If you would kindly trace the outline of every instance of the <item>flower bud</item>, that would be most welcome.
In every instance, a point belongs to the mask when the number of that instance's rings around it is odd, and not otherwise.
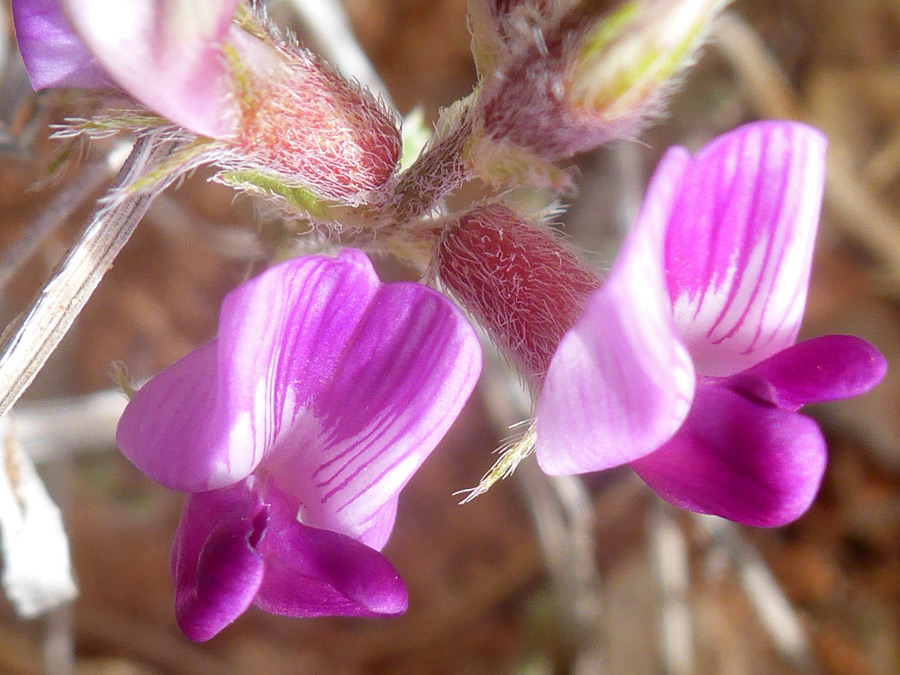
[[[397,123],[379,102],[367,92],[348,82],[309,52],[290,45],[250,44],[243,39],[229,55],[233,64],[236,100],[239,108],[235,137],[229,141],[253,166],[310,189],[318,198],[352,204],[365,202],[391,178],[400,159],[401,139]],[[269,54],[262,53],[267,46]]]
[[[587,115],[594,115],[605,125],[627,127],[653,111],[675,76],[689,63],[706,36],[712,20],[728,4],[728,0],[633,0],[624,4],[591,27],[577,43],[571,68],[566,79],[566,98],[573,107]]]
[[[541,162],[551,162],[593,149],[606,142],[634,134],[649,115],[656,113],[675,76],[689,63],[706,34],[711,21],[729,0],[629,0],[600,15],[580,5],[555,24],[536,31],[516,53],[498,64],[486,78],[480,97],[481,128],[472,145],[472,160],[477,172],[490,181],[508,171],[501,158],[518,154],[515,165],[523,165],[522,153],[531,154],[531,172],[542,173]]]
[[[491,334],[522,369],[525,375],[539,388],[552,356],[565,332],[574,325],[581,313],[587,296],[601,284],[600,280],[552,230],[543,224],[528,221],[499,202],[479,206],[461,216],[442,233],[436,257],[437,276],[453,295]]]

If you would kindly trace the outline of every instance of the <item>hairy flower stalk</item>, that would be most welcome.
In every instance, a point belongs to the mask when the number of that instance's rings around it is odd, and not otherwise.
[[[533,0],[513,3],[475,2],[469,5],[476,57],[481,54],[482,83],[478,102],[479,124],[469,153],[479,175],[492,182],[502,182],[513,176],[559,188],[562,182],[549,164],[616,139],[633,135],[648,117],[658,113],[665,97],[702,44],[712,22],[728,0],[632,0],[616,3],[546,3]]]
[[[554,240],[547,238],[536,261],[540,282],[521,282],[517,270],[530,268],[529,250],[509,245],[507,231],[522,239],[529,225],[483,211],[473,227],[465,217],[445,235],[437,256],[438,273],[474,314],[483,318],[513,352],[533,351],[518,358],[539,381],[534,439],[538,463],[549,474],[583,473],[628,464],[661,496],[680,507],[758,526],[782,525],[800,516],[809,506],[820,484],[826,461],[826,444],[815,422],[797,413],[804,404],[852,397],[875,387],[887,369],[884,359],[871,344],[851,336],[824,336],[795,344],[803,312],[824,180],[824,137],[814,129],[798,123],[774,122],[748,125],[715,140],[693,158],[681,148],[670,149],[657,168],[640,213],[606,281],[595,291],[583,285],[563,246],[557,246],[559,266],[547,265]],[[529,326],[534,307],[559,308],[560,324],[549,331],[542,315]],[[532,335],[560,334],[544,373],[549,345]],[[486,282],[481,258],[493,261],[493,278]],[[581,301],[583,309],[572,323],[573,296]],[[539,294],[524,301],[518,294]]]
[[[219,177],[226,182],[288,202],[290,206],[314,209],[319,201],[350,206],[384,201],[400,157],[401,145],[397,120],[371,95],[343,79],[310,53],[281,38],[269,24],[258,20],[236,0],[154,2],[150,0],[14,0],[13,11],[19,46],[35,89],[65,87],[118,87],[144,106],[198,138],[176,169],[184,172],[200,163],[215,162],[227,170]]]
[[[480,349],[472,328],[449,301],[424,285],[408,283],[381,284],[363,253],[347,248],[335,259],[318,256],[295,259],[274,267],[230,292],[222,306],[217,339],[182,358],[143,386],[128,405],[118,426],[117,441],[124,454],[143,472],[166,487],[188,493],[172,552],[176,615],[184,634],[195,640],[208,640],[253,604],[271,613],[295,616],[392,616],[406,611],[406,591],[395,569],[378,551],[385,545],[393,527],[399,492],[442,438],[472,391],[480,371]]]

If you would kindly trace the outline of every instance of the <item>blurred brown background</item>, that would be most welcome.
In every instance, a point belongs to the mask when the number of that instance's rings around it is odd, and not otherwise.
[[[572,495],[527,469],[464,507],[452,493],[478,483],[507,424],[477,394],[444,442],[403,494],[395,534],[386,551],[410,587],[410,612],[396,620],[290,620],[252,610],[213,641],[198,646],[184,640],[174,622],[167,554],[182,498],[149,482],[109,447],[42,462],[41,472],[65,514],[81,595],[76,604],[45,619],[22,622],[5,601],[0,602],[0,673],[64,672],[68,652],[78,673],[284,674],[440,673],[542,675],[569,673],[900,673],[900,274],[900,3],[895,0],[738,0],[662,118],[636,142],[617,144],[580,159],[580,194],[565,218],[569,234],[608,263],[659,153],[676,142],[694,148],[726,129],[758,117],[796,117],[825,129],[831,141],[826,202],[804,334],[853,333],[875,342],[895,367],[878,390],[857,400],[811,409],[830,439],[832,458],[821,494],[810,512],[790,528],[710,532],[703,522],[660,506],[652,492],[626,471],[588,478],[588,492]],[[213,335],[220,297],[259,265],[283,226],[266,220],[251,202],[207,181],[202,170],[158,201],[29,395],[33,400],[108,389],[110,363],[123,361],[136,380],[150,375]],[[432,122],[439,108],[468,93],[474,81],[463,0],[346,0],[347,12],[403,115],[419,104]],[[47,140],[47,126],[71,113],[64,102],[33,98],[10,57],[2,85],[3,134],[0,167],[0,246],[5,250],[23,234],[49,201],[81,171],[76,163],[51,185],[29,188],[42,178],[59,145]],[[90,198],[5,287],[0,303],[4,324],[22,310],[86,221]],[[789,645],[777,611],[785,598],[806,639]],[[690,633],[667,648],[664,611]],[[112,140],[87,147],[81,165],[104,154]],[[272,7],[276,20],[290,21],[290,11]],[[769,568],[775,583],[758,582]]]

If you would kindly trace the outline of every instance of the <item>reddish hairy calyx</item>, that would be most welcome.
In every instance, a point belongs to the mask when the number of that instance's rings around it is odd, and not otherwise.
[[[539,386],[562,336],[574,325],[581,313],[588,295],[600,286],[601,280],[546,226],[528,222],[501,204],[486,204],[469,211],[444,231],[438,248],[437,263],[440,280],[509,353],[532,382]]]
[[[352,86],[306,53],[290,54],[291,62],[280,79],[273,81],[255,81],[252,95],[241,97],[241,113],[237,142],[242,151],[267,168],[308,187],[321,197],[353,203],[367,201],[370,195],[384,186],[393,174],[401,153],[400,134],[390,116],[367,94]]]

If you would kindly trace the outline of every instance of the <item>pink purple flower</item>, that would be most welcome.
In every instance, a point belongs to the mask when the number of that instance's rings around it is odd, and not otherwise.
[[[231,31],[232,16],[240,0],[179,1],[160,3],[149,0],[13,0],[12,7],[19,48],[35,89],[62,87],[104,87],[113,82],[158,113],[198,133],[213,137],[227,135],[234,120],[228,117],[233,106],[228,65],[222,54],[221,45]]]
[[[370,95],[345,80],[309,52],[281,39],[266,22],[245,11],[242,26],[234,21],[239,0],[128,0],[13,0],[12,7],[19,49],[35,89],[66,87],[109,88],[114,85],[162,117],[205,139],[209,152],[202,158],[239,171],[250,169],[311,190],[316,197],[354,204],[377,200],[396,169],[402,144],[394,115]]]
[[[550,362],[537,405],[536,452],[541,467],[549,474],[583,473],[628,464],[661,496],[680,507],[758,526],[780,525],[796,518],[808,508],[821,482],[826,462],[826,445],[816,422],[797,413],[801,405],[855,396],[876,386],[886,370],[885,360],[871,344],[852,336],[830,335],[795,344],[804,309],[824,181],[825,139],[821,133],[801,123],[765,122],[747,125],[717,139],[692,157],[682,148],[669,149],[656,170],[638,218],[604,286],[588,296],[582,316],[563,337]]]
[[[168,488],[188,493],[173,547],[172,560],[177,620],[188,638],[209,639],[253,604],[268,612],[294,616],[390,616],[404,612],[407,602],[405,587],[391,564],[379,553],[393,528],[399,492],[446,432],[472,391],[480,370],[480,349],[473,331],[459,311],[441,295],[417,283],[380,283],[365,255],[347,249],[336,258],[308,257],[280,264],[233,290],[223,302],[217,339],[182,358],[141,387],[125,410],[116,435],[121,450],[141,471]]]

